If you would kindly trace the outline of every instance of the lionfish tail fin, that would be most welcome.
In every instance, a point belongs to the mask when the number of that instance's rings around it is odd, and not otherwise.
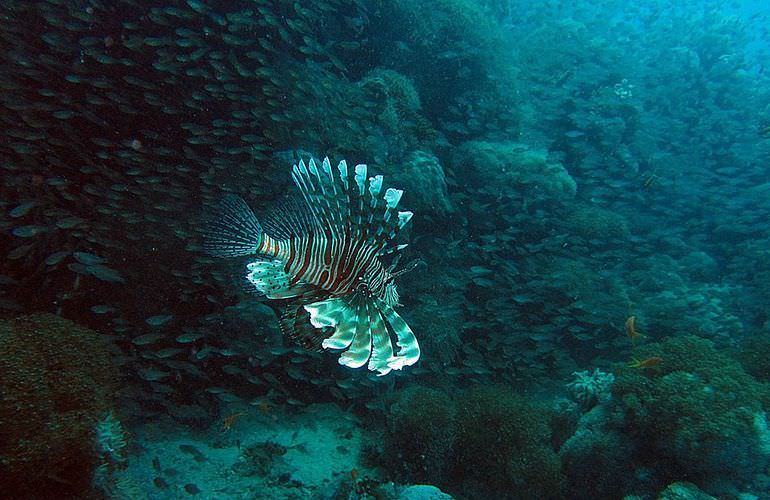
[[[206,225],[203,229],[204,242],[203,247],[206,252],[217,257],[236,257],[255,254],[260,244],[263,232],[261,226],[253,212],[242,198],[236,195],[228,194],[220,202],[214,214],[209,217]]]
[[[305,310],[310,314],[310,322],[317,329],[333,329],[333,334],[322,342],[322,348],[329,349],[344,350],[339,359],[339,364],[352,368],[358,368],[367,364],[367,368],[381,376],[388,374],[392,370],[397,370],[416,363],[420,355],[419,346],[410,328],[390,306],[376,302],[361,296],[334,298],[305,305]],[[398,351],[394,353],[391,331],[395,335]]]
[[[312,157],[306,165],[302,160],[293,167],[293,178],[314,218],[321,227],[329,228],[333,233],[348,228],[354,238],[361,239],[376,246],[378,256],[400,249],[394,242],[397,234],[411,220],[412,212],[396,210],[404,191],[390,187],[383,192],[383,176],[368,177],[366,164],[357,164],[351,172],[343,159],[334,170],[328,158],[324,159],[320,168]]]

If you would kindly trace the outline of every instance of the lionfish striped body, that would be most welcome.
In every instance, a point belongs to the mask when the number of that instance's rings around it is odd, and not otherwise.
[[[394,309],[399,300],[393,273],[382,264],[379,257],[402,249],[405,245],[395,245],[395,236],[411,218],[412,213],[396,211],[403,192],[389,187],[382,196],[382,176],[367,178],[367,166],[358,164],[350,174],[345,161],[340,162],[335,173],[327,157],[320,167],[311,159],[307,165],[302,161],[293,167],[292,177],[304,199],[300,210],[284,210],[281,217],[266,222],[264,228],[243,200],[235,195],[226,196],[221,205],[221,214],[207,230],[206,249],[214,255],[225,257],[255,255],[260,258],[247,265],[247,280],[268,299],[283,300],[281,327],[284,334],[296,339],[305,347],[343,350],[339,363],[355,369],[366,364],[380,375],[415,363],[420,358],[419,346],[411,330]]]

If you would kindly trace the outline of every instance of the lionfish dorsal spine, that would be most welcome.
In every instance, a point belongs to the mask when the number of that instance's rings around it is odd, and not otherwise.
[[[383,175],[377,175],[370,178],[369,181],[369,191],[371,198],[371,204],[373,208],[379,203],[378,197],[382,186],[383,180]]]
[[[355,180],[359,190],[359,195],[363,196],[366,190],[365,186],[365,182],[367,177],[367,165],[363,164],[357,164],[354,169],[355,175]]]
[[[348,177],[348,171],[347,164],[345,160],[341,160],[338,165],[338,170],[343,187],[343,192],[347,192],[349,188]]]

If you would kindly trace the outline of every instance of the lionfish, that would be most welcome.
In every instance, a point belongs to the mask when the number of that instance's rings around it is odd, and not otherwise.
[[[394,279],[408,269],[394,273],[394,265],[386,268],[380,257],[399,251],[407,245],[395,243],[395,237],[411,218],[413,212],[396,210],[404,191],[388,187],[382,196],[383,176],[367,177],[367,166],[359,163],[350,173],[344,160],[339,163],[335,171],[326,157],[320,166],[311,158],[307,165],[302,160],[293,166],[292,177],[302,196],[297,203],[281,210],[262,225],[243,199],[235,195],[227,195],[221,202],[218,218],[212,220],[206,231],[205,249],[213,255],[221,257],[258,256],[256,260],[247,264],[246,279],[261,295],[279,302],[281,332],[309,349],[344,350],[339,357],[339,364],[352,368],[367,367],[381,376],[417,362],[420,355],[419,345],[411,329],[395,310],[400,300]]]

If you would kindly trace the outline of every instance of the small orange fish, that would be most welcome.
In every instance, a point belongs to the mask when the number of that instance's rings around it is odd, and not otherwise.
[[[356,468],[352,468],[350,472],[350,475],[353,481],[356,481],[358,477],[358,471]]]
[[[635,357],[629,365],[630,368],[644,369],[651,368],[659,366],[662,362],[664,358],[657,356],[652,356],[654,357],[649,357],[642,360],[638,360]]]
[[[645,336],[636,330],[636,316],[632,315],[633,316],[629,316],[625,323],[625,327],[627,336],[631,339],[633,345],[635,346],[637,338]]]
[[[644,188],[648,189],[652,187],[656,184],[659,177],[655,174],[653,173],[648,176],[644,179],[643,186]]]
[[[226,417],[223,421],[221,432],[226,432],[230,429],[236,420],[240,417],[247,414],[244,412],[238,412]]]
[[[267,415],[270,411],[271,408],[269,403],[265,400],[259,401],[258,408],[261,415]]]

